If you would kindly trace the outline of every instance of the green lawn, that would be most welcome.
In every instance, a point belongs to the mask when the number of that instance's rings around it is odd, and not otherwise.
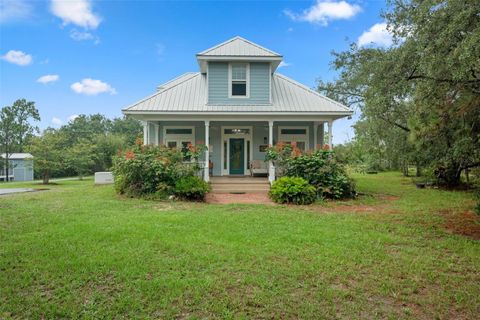
[[[480,241],[446,230],[443,225],[474,206],[470,193],[433,190],[418,190],[397,173],[356,176],[359,191],[368,194],[357,200],[304,207],[257,205],[214,205],[145,201],[118,197],[111,186],[93,186],[93,181],[61,181],[46,191],[0,197],[0,318],[36,319],[81,318],[296,318],[474,319],[480,314]],[[31,186],[31,183],[18,183],[13,186]]]

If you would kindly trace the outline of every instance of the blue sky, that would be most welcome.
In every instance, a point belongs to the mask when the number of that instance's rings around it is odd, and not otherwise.
[[[60,1],[0,0],[0,106],[11,105],[18,97],[35,101],[42,118],[40,128],[61,126],[78,114],[102,113],[109,117],[120,116],[122,108],[154,92],[157,85],[185,72],[199,70],[194,54],[233,37],[239,35],[284,55],[285,66],[277,70],[313,88],[318,77],[328,81],[336,76],[330,66],[331,52],[345,50],[351,41],[364,45],[390,45],[390,37],[379,14],[385,6],[385,2],[348,0],[288,1],[214,1],[92,1],[88,0]],[[341,120],[334,123],[334,143],[342,142],[353,136],[352,126],[357,116],[350,120]]]

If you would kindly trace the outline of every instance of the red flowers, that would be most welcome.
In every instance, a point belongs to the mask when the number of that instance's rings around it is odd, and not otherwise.
[[[135,159],[135,153],[132,151],[130,150],[125,153],[125,158],[128,160]]]

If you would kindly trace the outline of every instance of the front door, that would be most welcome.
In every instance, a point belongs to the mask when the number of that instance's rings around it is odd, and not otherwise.
[[[244,153],[245,145],[244,138],[230,138],[230,149],[229,153],[230,157],[230,165],[229,174],[239,174],[243,175],[244,173],[245,160]]]

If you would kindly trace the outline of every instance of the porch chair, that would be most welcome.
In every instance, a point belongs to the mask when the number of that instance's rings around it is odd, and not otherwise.
[[[252,177],[257,174],[262,175],[267,175],[268,173],[268,165],[265,161],[259,160],[251,160],[250,163],[249,167],[250,171],[250,174]]]

